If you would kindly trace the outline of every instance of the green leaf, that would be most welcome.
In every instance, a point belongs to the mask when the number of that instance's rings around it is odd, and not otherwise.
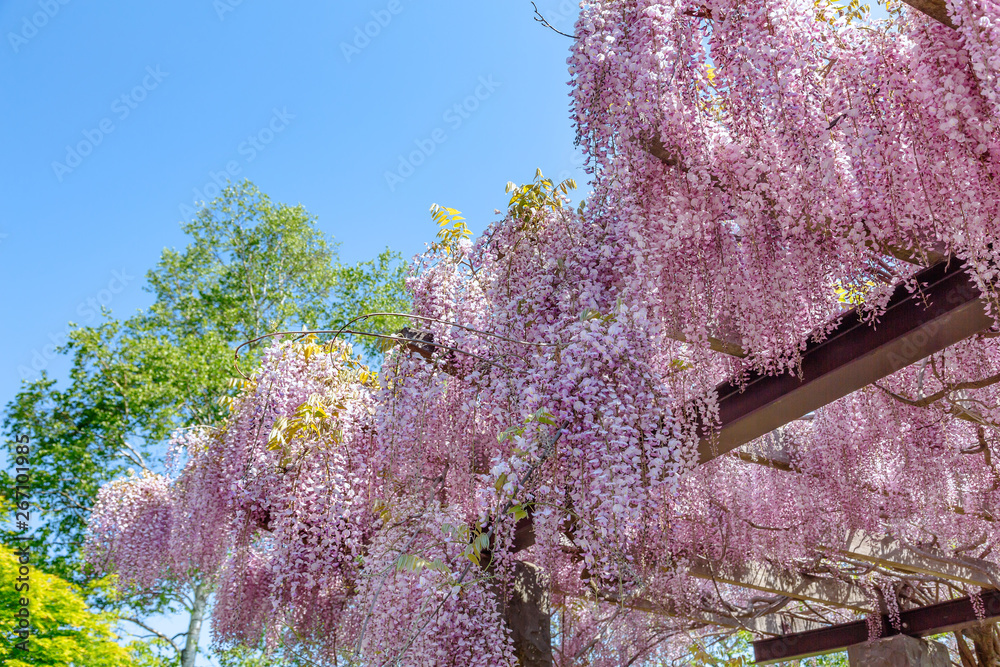
[[[555,420],[554,416],[548,410],[544,408],[540,408],[534,415],[534,419],[540,423],[547,425],[555,425]]]
[[[12,640],[17,624],[15,613],[20,607],[22,594],[16,591],[13,584],[18,576],[20,564],[14,553],[8,548],[0,547],[0,580],[11,583],[0,588],[0,605],[7,611],[0,619],[0,633],[6,639],[0,643],[0,663],[8,667],[63,667],[72,664],[94,667],[114,667],[131,664],[128,649],[118,643],[119,638],[115,633],[116,620],[113,614],[96,612],[88,608],[81,590],[63,579],[39,570],[32,571],[30,577],[30,595],[25,598],[32,623],[27,643],[29,650],[24,652],[16,648],[17,639]]]

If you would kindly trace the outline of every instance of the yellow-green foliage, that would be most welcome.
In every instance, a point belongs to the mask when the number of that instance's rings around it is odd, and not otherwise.
[[[117,643],[113,628],[113,619],[110,615],[92,612],[76,587],[61,578],[33,569],[29,574],[29,590],[20,592],[15,590],[20,564],[12,549],[0,547],[0,659],[0,664],[10,667],[120,667],[132,664],[128,650]],[[17,623],[15,615],[20,608],[21,597],[28,600],[31,625],[26,651],[20,650],[17,645],[24,640],[17,635]]]
[[[875,285],[874,281],[852,281],[848,282],[842,281],[837,281],[834,286],[835,293],[839,302],[855,306],[863,305],[867,294]]]
[[[870,16],[870,6],[860,0],[814,0],[814,6],[817,11],[817,20],[832,24],[838,19],[845,19],[849,23],[855,21],[864,22]]]
[[[524,184],[519,186],[512,182],[507,183],[506,192],[511,195],[508,205],[509,214],[516,219],[527,221],[539,211],[546,207],[553,211],[562,207],[569,190],[576,188],[575,180],[567,179],[558,184],[554,184],[552,180],[543,176],[541,170],[537,169],[534,181],[530,184]]]
[[[472,232],[468,227],[465,219],[458,210],[433,204],[430,209],[432,217],[439,227],[437,235],[438,240],[433,247],[444,249],[450,254],[456,254],[459,242],[472,238]]]

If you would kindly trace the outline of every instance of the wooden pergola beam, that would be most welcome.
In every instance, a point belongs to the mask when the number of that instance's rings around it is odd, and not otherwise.
[[[703,611],[679,611],[671,604],[656,604],[649,600],[643,598],[623,600],[615,593],[608,591],[604,591],[594,594],[599,600],[645,613],[674,618],[685,618],[695,622],[738,630],[747,630],[758,634],[773,635],[802,632],[829,626],[829,624],[778,611],[755,616],[742,614],[731,614]]]
[[[729,615],[705,612],[701,613],[686,614],[688,618],[711,625],[728,628],[735,630],[745,630],[758,635],[779,635],[799,633],[829,627],[826,623],[779,612],[757,616]]]
[[[768,593],[864,612],[870,612],[871,602],[858,587],[847,582],[835,579],[815,577],[761,563],[751,563],[741,567],[724,567],[703,560],[693,563],[688,572],[695,577],[757,590]]]
[[[707,335],[707,341],[710,349],[717,352],[740,358],[744,358],[748,355],[739,343],[719,336]],[[690,341],[684,334],[678,331],[668,331],[664,334],[669,338],[684,343],[689,343]]]
[[[921,549],[919,554],[892,537],[878,539],[863,531],[857,530],[849,533],[840,552],[847,556],[884,567],[911,573],[929,575],[953,581],[963,585],[987,588],[997,588],[997,581],[988,574],[991,564],[981,560],[982,567],[978,568],[957,562],[945,553],[930,549]]]
[[[979,291],[958,261],[943,261],[917,273],[915,279],[921,288],[911,294],[904,285],[897,285],[882,316],[874,327],[865,321],[856,309],[841,317],[833,331],[820,343],[810,342],[803,353],[799,376],[753,373],[744,381],[735,380],[718,385],[719,425],[702,427],[698,462],[705,463],[812,411],[847,395],[992,326],[993,320],[987,316]]]
[[[759,635],[780,635],[810,631],[827,627],[827,624],[821,622],[798,617],[788,614],[770,614],[757,617],[733,617],[734,624],[730,626],[739,629],[744,629]]]
[[[948,14],[946,4],[943,0],[903,0],[903,2],[912,8],[949,27],[953,29],[958,28]]]
[[[883,637],[904,634],[915,637],[921,637],[958,630],[975,625],[983,621],[992,621],[1000,618],[1000,591],[990,590],[980,594],[986,617],[979,619],[970,597],[965,597],[900,612],[900,629],[894,628],[888,616],[882,617]],[[843,624],[832,625],[825,628],[760,640],[753,642],[756,664],[767,664],[804,658],[842,650],[868,640],[868,627],[864,620]]]

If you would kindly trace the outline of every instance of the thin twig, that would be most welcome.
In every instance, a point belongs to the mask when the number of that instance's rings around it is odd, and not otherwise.
[[[359,335],[389,340],[402,343],[413,342],[409,339],[398,336],[357,331],[345,329],[338,330],[279,331],[262,335],[241,344],[234,352],[234,362],[237,370],[243,378],[249,380],[239,367],[238,362],[240,349],[263,339],[276,336],[290,335],[299,338],[314,334],[335,334],[334,341],[337,335],[344,334]],[[507,371],[514,372],[509,367],[470,352],[454,347],[428,341],[420,341],[421,344],[428,344],[442,349],[460,353],[474,358]]]
[[[348,327],[357,322],[374,317],[399,317],[423,321],[443,324],[475,333],[522,345],[535,346],[555,346],[559,343],[554,343],[532,342],[509,338],[495,333],[474,328],[469,326],[446,320],[425,316],[411,314],[391,312],[373,312],[358,316],[348,321],[344,326]]]
[[[549,23],[539,11],[535,2],[531,2],[534,8],[534,13],[535,15],[534,20],[542,25],[563,36],[576,40],[578,38],[574,35],[565,33],[557,29]]]
[[[136,618],[124,616],[119,616],[120,619],[131,622],[149,632],[153,635],[169,643],[172,648],[180,655],[181,651],[171,638],[157,631]],[[187,633],[179,633],[183,635]]]

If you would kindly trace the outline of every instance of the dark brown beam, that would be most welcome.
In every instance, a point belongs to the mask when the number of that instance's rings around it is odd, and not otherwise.
[[[707,462],[814,410],[845,396],[928,356],[990,327],[994,323],[986,314],[980,293],[958,261],[940,262],[919,272],[915,277],[922,289],[910,294],[903,285],[897,285],[884,314],[874,326],[864,322],[856,310],[848,311],[826,339],[818,343],[810,342],[802,355],[801,373],[798,377],[787,374],[773,376],[751,373],[746,383],[728,382],[718,385],[719,427],[713,434],[704,427],[699,449],[701,463]]]
[[[953,29],[957,28],[948,14],[946,4],[943,0],[903,0],[903,2],[912,8],[949,27]]]
[[[915,637],[922,637],[957,630],[974,625],[982,620],[994,620],[1000,617],[1000,591],[990,590],[981,594],[985,610],[985,619],[978,619],[970,598],[966,597],[900,612],[901,631],[892,627],[887,616],[882,617],[883,637],[904,634]],[[753,642],[756,665],[800,659],[841,650],[868,640],[868,631],[866,621],[862,620],[849,623],[830,626],[825,628],[761,640]]]
[[[717,386],[720,421],[716,430],[703,427],[699,448],[700,464],[709,461],[847,395],[992,326],[994,322],[987,314],[979,291],[958,261],[945,260],[921,271],[914,277],[920,288],[911,294],[902,283],[896,287],[884,313],[875,325],[865,322],[856,309],[846,313],[827,337],[821,342],[810,341],[803,353],[799,374],[764,375],[752,372],[745,382],[729,381]],[[534,542],[529,520],[521,522],[516,551]]]

